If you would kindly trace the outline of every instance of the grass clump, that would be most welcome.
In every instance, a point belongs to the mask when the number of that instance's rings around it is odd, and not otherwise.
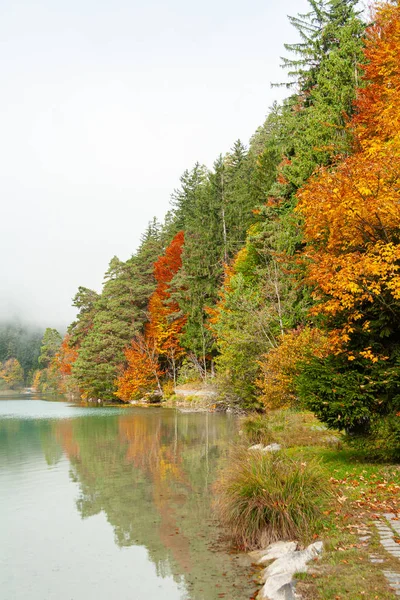
[[[247,441],[251,444],[261,444],[265,445],[270,444],[273,440],[272,434],[269,425],[269,421],[265,415],[253,415],[244,419],[241,425],[243,433]]]
[[[322,514],[331,493],[327,478],[317,461],[312,459],[306,462],[291,458],[284,452],[265,453],[241,449],[234,450],[216,486],[217,498],[217,510],[222,523],[230,533],[235,544],[242,549],[259,548],[278,540],[296,540],[308,541],[320,527]]]

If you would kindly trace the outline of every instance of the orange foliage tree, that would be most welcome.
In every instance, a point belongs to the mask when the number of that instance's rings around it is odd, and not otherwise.
[[[73,364],[76,360],[78,356],[78,347],[71,347],[71,338],[69,334],[66,334],[58,351],[53,358],[47,370],[46,380],[59,394],[68,394],[72,396],[79,396],[79,391],[76,382],[73,378],[71,373]]]
[[[158,355],[155,347],[154,340],[144,336],[138,335],[124,352],[127,362],[127,367],[116,380],[117,390],[115,394],[118,398],[124,401],[128,401],[137,399],[156,387],[161,393],[160,378],[162,372],[158,363]]]
[[[400,5],[386,2],[378,10],[372,26],[368,28],[364,52],[366,60],[364,67],[364,78],[367,83],[366,87],[360,89],[356,104],[358,110],[352,121],[352,125],[355,130],[360,147],[374,156],[379,148],[388,144],[399,150],[400,134],[400,76],[399,55],[400,33]]]
[[[314,296],[317,301],[314,312],[328,316],[334,341],[340,348],[357,338],[363,342],[357,346],[359,355],[376,362],[379,356],[386,359],[381,340],[396,335],[400,319],[400,75],[398,52],[400,45],[400,5],[386,4],[378,9],[375,22],[368,32],[365,52],[368,62],[365,67],[366,88],[360,89],[357,102],[358,113],[350,124],[355,136],[355,153],[339,163],[335,170],[321,169],[298,194],[299,200],[298,209],[304,217],[304,236],[307,244],[303,256],[308,265],[308,280],[314,288]],[[350,350],[349,357],[353,361],[357,355]]]
[[[187,318],[181,312],[177,301],[173,298],[172,281],[182,266],[182,252],[184,241],[184,232],[182,231],[175,236],[163,255],[156,262],[154,266],[154,272],[157,283],[157,287],[149,302],[149,321],[146,327],[146,337],[153,340],[159,357],[166,359],[174,380],[174,385],[176,382],[177,361],[183,356],[184,351],[180,344],[180,339]]]
[[[76,348],[70,345],[70,335],[66,334],[63,340],[59,350],[56,354],[54,360],[54,364],[62,375],[66,376],[71,375],[71,371],[73,363],[77,360],[78,352]]]

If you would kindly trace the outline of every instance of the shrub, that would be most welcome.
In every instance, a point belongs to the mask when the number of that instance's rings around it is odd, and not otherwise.
[[[163,397],[166,399],[171,399],[175,394],[175,388],[174,383],[172,380],[168,380],[163,383],[162,389],[163,393]]]
[[[179,374],[177,380],[177,385],[184,385],[188,383],[196,383],[202,381],[199,372],[196,368],[194,364],[186,359],[184,359],[179,369]]]
[[[260,443],[265,445],[271,443],[273,439],[269,426],[268,418],[264,415],[253,415],[244,419],[241,425],[242,429],[247,441],[252,444],[258,444]]]
[[[371,424],[368,436],[348,436],[346,440],[349,444],[366,454],[369,459],[374,459],[380,461],[400,462],[400,415],[391,415],[374,420]]]
[[[216,485],[217,498],[216,507],[221,522],[228,530],[235,544],[242,549],[261,547],[278,540],[309,539],[318,528],[325,504],[331,495],[329,484],[318,462],[314,460],[305,462],[293,459],[283,452],[272,453],[250,452],[242,448],[234,451],[229,460]]]

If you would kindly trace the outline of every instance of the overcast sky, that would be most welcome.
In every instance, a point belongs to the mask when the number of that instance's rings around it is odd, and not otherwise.
[[[204,0],[200,3],[189,0],[105,0],[0,0],[0,132],[0,318],[12,314],[50,326],[66,325],[75,315],[70,302],[80,284],[100,290],[104,272],[113,254],[125,260],[136,250],[141,234],[154,214],[161,220],[168,209],[171,191],[178,186],[181,173],[198,161],[210,166],[219,153],[228,151],[238,137],[246,143],[264,118],[274,100],[281,100],[288,92],[281,88],[271,88],[270,83],[285,80],[285,72],[279,67],[284,43],[298,40],[286,17],[308,9],[307,0]]]

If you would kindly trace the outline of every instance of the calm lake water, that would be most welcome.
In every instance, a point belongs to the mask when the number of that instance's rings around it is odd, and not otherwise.
[[[249,570],[241,558],[228,553],[226,547],[218,541],[220,532],[211,516],[212,486],[219,463],[236,434],[237,425],[234,417],[201,413],[180,413],[172,409],[108,408],[82,408],[62,402],[25,399],[0,399],[0,597],[5,600],[157,600],[216,600],[224,597],[228,600],[246,600],[255,588],[248,579]]]

